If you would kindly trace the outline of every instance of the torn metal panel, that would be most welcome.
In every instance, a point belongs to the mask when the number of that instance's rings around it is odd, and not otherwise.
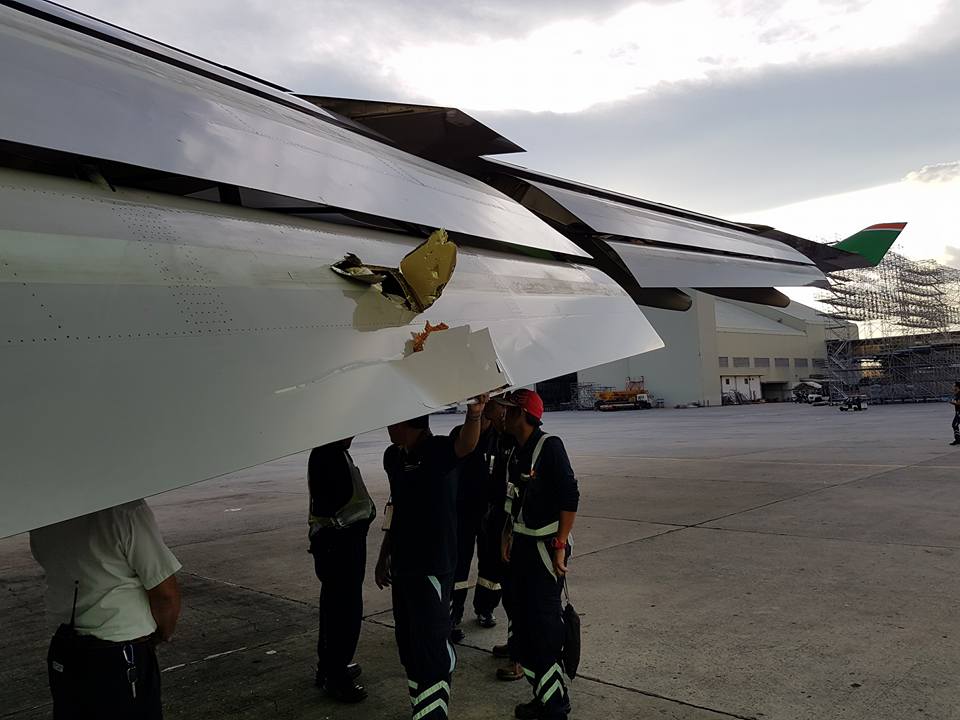
[[[355,255],[350,253],[342,260],[330,266],[333,271],[347,279],[376,287],[388,299],[416,313],[422,313],[434,304],[449,281],[456,267],[457,247],[448,237],[444,230],[436,230],[420,245],[404,257],[397,268],[365,264]]]
[[[423,351],[426,342],[431,334],[449,329],[448,325],[442,322],[436,325],[427,322],[423,331],[412,334],[412,339],[410,343],[410,352],[419,352]]]
[[[469,326],[460,326],[431,334],[424,343],[421,351],[413,353],[400,361],[393,361],[391,368],[398,376],[398,381],[412,384],[418,389],[424,407],[433,410],[441,408],[454,402],[492,390],[501,389],[514,384],[503,369],[488,327],[472,332]]]
[[[0,5],[0,65],[8,71],[0,74],[0,96],[19,100],[0,104],[0,140],[65,152],[245,188],[431,228],[446,227],[449,231],[498,242],[577,256],[586,254],[513,200],[480,181],[345,128],[327,119],[328,112],[288,95],[294,108],[265,93],[252,93],[213,74],[201,74],[125,45]],[[301,103],[315,113],[304,113]]]

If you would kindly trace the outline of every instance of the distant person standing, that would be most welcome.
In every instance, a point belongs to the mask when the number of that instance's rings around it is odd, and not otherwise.
[[[954,439],[951,445],[960,445],[960,380],[954,384],[954,397],[951,403],[954,407],[955,412],[952,424],[952,428],[954,435]]]
[[[366,564],[366,539],[370,524],[376,515],[375,507],[364,484],[362,477],[349,452],[353,437],[313,448],[308,461],[308,481],[310,500],[309,523],[310,551],[313,557],[316,576],[321,583],[317,653],[318,657],[315,684],[337,701],[352,703],[361,701],[367,697],[365,689],[357,680],[362,670],[353,661],[360,635],[363,611],[362,589]]]
[[[180,593],[175,574],[182,567],[164,543],[152,513],[143,500],[132,502],[31,531],[30,540],[32,554],[46,572],[46,606],[49,619],[59,626],[50,643],[47,660],[54,720],[99,720],[105,718],[158,720],[162,715],[160,671],[154,644],[171,639],[180,613]]]

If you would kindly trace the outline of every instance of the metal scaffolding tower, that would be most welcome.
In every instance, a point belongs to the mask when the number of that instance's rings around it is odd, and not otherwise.
[[[842,400],[861,395],[875,402],[936,400],[951,395],[953,382],[960,379],[960,271],[931,260],[918,261],[890,252],[878,267],[839,272],[832,275],[833,287],[817,299],[828,308],[821,313],[826,319],[831,400]],[[850,322],[858,324],[860,338],[850,332]]]

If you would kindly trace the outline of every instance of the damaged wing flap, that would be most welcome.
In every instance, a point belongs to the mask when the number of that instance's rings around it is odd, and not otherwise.
[[[402,259],[398,268],[364,264],[355,254],[349,253],[340,261],[331,266],[332,271],[349,280],[373,286],[379,286],[380,291],[388,300],[416,313],[421,313],[431,307],[441,295],[456,268],[457,246],[449,238],[445,230],[440,229],[435,231],[422,243]]]

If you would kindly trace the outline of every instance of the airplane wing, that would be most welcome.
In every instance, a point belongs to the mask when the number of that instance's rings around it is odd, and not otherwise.
[[[816,253],[761,230],[610,193],[478,157],[480,153],[518,150],[517,146],[455,113],[401,108],[317,97],[302,99],[281,88],[41,0],[0,2],[0,273],[0,436],[4,440],[0,496],[0,537],[196,482],[428,412],[492,388],[526,385],[663,346],[640,306],[686,308],[686,286],[774,302],[766,284],[818,284],[824,277]],[[404,302],[403,289],[387,289],[385,278],[406,269],[430,277],[431,267],[413,267],[421,240],[442,227],[458,248],[451,276],[433,279],[428,302]],[[831,258],[862,257],[838,247],[820,251]]]
[[[0,493],[0,537],[240,469],[434,410],[497,386],[522,385],[663,346],[660,339],[629,295],[599,269],[461,247],[454,273],[439,299],[423,314],[412,313],[370,287],[351,283],[329,270],[349,250],[367,262],[396,267],[419,241],[403,235],[152,193],[99,187],[86,181],[0,170],[0,364],[4,368],[0,398],[0,434],[4,445]],[[429,335],[421,352],[413,352],[412,339],[429,323],[450,328]]]

